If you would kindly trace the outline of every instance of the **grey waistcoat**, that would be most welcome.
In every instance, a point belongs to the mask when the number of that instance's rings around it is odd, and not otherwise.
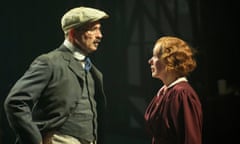
[[[82,95],[80,96],[75,109],[71,114],[68,119],[64,124],[59,130],[61,133],[76,137],[76,138],[91,141],[96,140],[97,134],[97,119],[96,102],[94,98],[95,92],[94,81],[90,72],[86,72],[85,74],[85,78],[83,84]]]

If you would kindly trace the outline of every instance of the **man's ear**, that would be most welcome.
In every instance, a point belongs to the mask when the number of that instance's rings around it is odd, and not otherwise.
[[[75,31],[75,29],[70,29],[69,31],[68,38],[70,42],[73,42],[76,34]]]

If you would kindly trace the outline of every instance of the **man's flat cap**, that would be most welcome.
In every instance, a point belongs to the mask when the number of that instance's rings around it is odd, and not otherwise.
[[[109,17],[109,15],[103,11],[94,8],[84,7],[78,7],[76,8],[70,9],[69,11],[64,14],[61,20],[61,24],[63,31],[66,31],[70,29],[71,28],[76,28],[84,25],[88,23],[97,21],[103,19],[105,19]]]

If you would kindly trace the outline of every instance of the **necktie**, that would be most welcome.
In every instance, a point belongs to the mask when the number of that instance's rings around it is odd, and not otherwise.
[[[89,71],[91,69],[91,65],[92,65],[91,61],[89,57],[86,57],[85,60],[85,65],[84,69],[87,71]]]

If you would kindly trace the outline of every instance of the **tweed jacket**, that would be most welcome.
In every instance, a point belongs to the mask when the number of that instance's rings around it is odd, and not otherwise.
[[[58,128],[63,124],[74,109],[79,95],[81,95],[82,91],[84,71],[80,63],[76,61],[70,51],[62,44],[59,48],[48,53],[38,56],[32,63],[28,69],[20,79],[15,84],[10,91],[5,101],[4,106],[9,123],[20,139],[18,143],[27,144],[39,144],[42,140],[42,134],[46,132],[54,130]],[[95,97],[97,104],[99,122],[103,118],[101,114],[103,114],[106,107],[106,99],[103,88],[103,77],[101,72],[93,65],[91,71],[93,77],[95,81]]]

